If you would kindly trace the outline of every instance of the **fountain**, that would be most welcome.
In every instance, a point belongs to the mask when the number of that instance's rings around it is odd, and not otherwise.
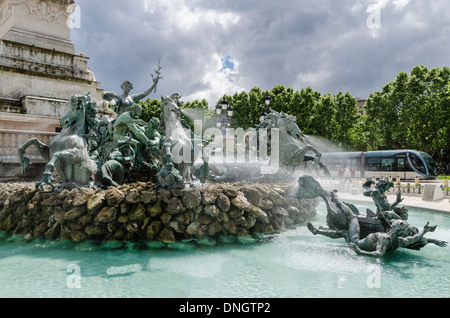
[[[322,142],[313,136],[304,136],[291,116],[268,109],[261,123],[248,132],[234,130],[237,147],[227,145],[225,153],[221,131],[213,130],[203,136],[180,120],[180,95],[162,97],[163,117],[150,119],[148,123],[138,119],[141,109],[137,101],[154,92],[162,77],[158,66],[151,87],[143,93],[131,95],[132,83],[124,81],[121,95],[105,91],[99,103],[93,93],[72,96],[67,105],[68,112],[61,118],[62,132],[46,144],[32,138],[18,149],[22,173],[34,167],[27,147],[34,146],[47,163],[43,174],[36,183],[0,183],[0,249],[2,297],[137,297],[180,297],[255,298],[297,297],[448,297],[449,276],[448,253],[443,247],[450,238],[450,218],[445,214],[403,208],[400,196],[392,205],[385,200],[384,191],[390,184],[379,182],[372,191],[366,183],[366,195],[374,199],[376,211],[359,212],[368,207],[341,201],[335,191],[325,191],[313,176],[316,171],[328,171],[321,161]],[[429,219],[440,227],[426,225],[421,231],[408,223],[425,224]],[[23,1],[16,1],[15,9],[30,7]],[[46,1],[53,6],[74,1]],[[44,53],[49,56],[56,54],[53,45]],[[48,20],[39,24],[53,32]],[[85,61],[85,56],[74,56],[74,61]],[[92,75],[83,69],[82,75],[85,80]],[[438,239],[425,237],[431,230]],[[115,110],[102,109],[108,102]],[[374,245],[384,239],[389,240],[388,244]],[[376,259],[358,254],[382,256]],[[327,223],[327,228],[313,225]],[[193,117],[200,115],[186,110]]]
[[[389,206],[384,193],[386,186],[381,180],[374,191],[367,191],[365,195],[373,197],[377,207],[377,214],[370,211],[363,217],[354,206],[340,202],[335,192],[326,192],[313,177],[304,173],[295,184],[293,174],[301,168],[313,172],[321,170],[329,175],[328,169],[320,162],[321,154],[316,148],[305,144],[305,139],[293,116],[271,110],[265,113],[260,124],[246,132],[240,132],[242,139],[234,142],[236,130],[226,129],[227,137],[232,136],[231,152],[227,141],[227,156],[215,154],[224,147],[199,136],[181,119],[180,96],[161,97],[162,118],[152,118],[148,123],[138,119],[142,109],[136,102],[156,90],[158,82],[162,78],[159,64],[153,77],[153,85],[144,93],[131,95],[132,84],[126,80],[122,85],[123,94],[119,96],[110,92],[103,92],[103,98],[115,106],[116,116],[99,118],[96,101],[87,94],[73,96],[68,103],[68,111],[61,119],[62,132],[51,140],[48,146],[35,139],[28,140],[18,151],[23,174],[32,165],[26,154],[26,149],[33,144],[48,162],[41,180],[34,185],[3,184],[0,199],[0,231],[23,235],[28,239],[42,238],[56,240],[115,242],[119,241],[172,243],[205,240],[217,241],[226,237],[250,237],[255,235],[286,231],[291,226],[306,224],[311,232],[333,238],[344,238],[351,249],[360,254],[380,256],[399,247],[419,249],[429,243],[444,247],[448,243],[425,238],[423,234],[436,230],[427,224],[422,232],[406,223],[401,209],[394,209],[402,199]],[[315,214],[319,197],[325,201],[328,212],[327,221],[329,228],[316,228],[309,221]],[[208,134],[223,142],[223,132],[213,127]],[[222,163],[226,170],[218,174],[217,163]]]
[[[88,241],[175,242],[195,240],[218,240],[227,237],[248,237],[262,233],[282,232],[294,225],[303,224],[316,214],[317,199],[298,200],[295,196],[295,184],[282,182],[282,178],[275,183],[245,182],[242,178],[233,182],[226,182],[224,176],[216,176],[209,167],[209,155],[214,155],[214,149],[207,149],[209,142],[198,136],[181,120],[180,98],[178,94],[162,98],[162,118],[151,118],[148,123],[138,119],[142,108],[135,102],[155,91],[161,77],[161,68],[159,64],[153,77],[153,87],[141,94],[131,95],[132,84],[126,80],[122,85],[123,94],[119,96],[111,92],[103,92],[103,98],[115,106],[116,116],[99,118],[96,103],[89,94],[73,96],[68,103],[68,112],[61,118],[62,132],[46,145],[35,139],[29,140],[18,151],[22,172],[26,173],[32,164],[26,155],[27,148],[34,144],[48,162],[41,180],[35,184],[1,184],[0,209],[0,231],[23,235],[28,239],[67,240],[77,242]],[[273,112],[270,116],[282,124],[267,122],[274,126],[286,127],[301,134],[291,117]],[[304,160],[307,151],[297,147],[299,153],[296,159],[299,164]],[[311,158],[316,164],[320,158]]]

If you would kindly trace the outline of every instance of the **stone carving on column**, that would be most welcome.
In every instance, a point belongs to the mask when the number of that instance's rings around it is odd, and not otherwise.
[[[12,6],[16,6],[24,4],[29,9],[28,15],[33,16],[37,16],[41,19],[48,22],[56,21],[61,14],[67,19],[69,15],[66,10],[62,11],[49,6],[47,2],[52,2],[67,6],[74,3],[74,0],[60,1],[56,1],[34,0],[12,0],[9,4],[7,10],[7,14],[12,10]]]

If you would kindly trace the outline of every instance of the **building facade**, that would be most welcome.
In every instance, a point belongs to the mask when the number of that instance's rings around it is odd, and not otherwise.
[[[359,98],[357,98],[357,106],[358,112],[361,116],[365,116],[366,114],[365,107],[367,103],[367,99]]]
[[[46,143],[60,130],[59,118],[65,113],[67,100],[75,94],[84,94],[89,92],[94,99],[102,100],[99,85],[88,66],[88,58],[82,54],[76,54],[74,45],[70,39],[70,13],[75,7],[74,0],[0,0],[0,179],[20,176],[17,155],[17,149],[30,138],[35,137]],[[30,157],[35,164],[44,164],[36,151],[31,150]]]

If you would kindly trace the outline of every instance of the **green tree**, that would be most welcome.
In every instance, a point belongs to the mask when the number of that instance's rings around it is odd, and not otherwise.
[[[152,118],[155,117],[159,119],[160,118],[161,110],[161,101],[156,99],[148,99],[145,101],[141,101],[137,102],[141,105],[142,108],[142,112],[141,119],[147,122]]]
[[[312,134],[313,132],[311,121],[316,104],[320,101],[321,95],[320,93],[313,91],[312,87],[303,88],[300,92],[295,92],[294,97],[292,111],[291,115],[295,115],[297,118],[297,123],[304,134]]]
[[[413,68],[410,73],[400,72],[395,80],[384,86],[382,91],[373,93],[369,97],[366,108],[369,123],[368,128],[376,139],[377,149],[390,148],[396,149],[407,148],[415,149],[427,152],[444,165],[450,161],[450,79],[450,69],[446,67],[429,69],[421,64]]]
[[[232,127],[243,127],[247,128],[253,124],[253,115],[251,111],[249,96],[244,90],[240,93],[236,93],[231,97],[224,96],[224,99],[228,101],[234,109],[234,112],[232,120]],[[251,90],[250,95],[254,94],[253,89]]]
[[[392,97],[393,85],[392,83],[384,86],[381,92],[370,93],[366,106],[366,110],[369,123],[371,124],[367,127],[372,129],[372,134],[375,139],[374,142],[377,149],[391,148],[395,148],[396,144],[394,140],[394,135],[398,130],[399,120],[398,105],[394,102]]]
[[[448,102],[450,95],[449,87],[450,79],[450,69],[447,67],[428,70],[426,67],[421,65],[413,68],[409,77],[406,89],[407,93],[401,115],[405,138],[406,145],[412,148],[422,150],[428,153],[437,159],[441,163],[448,162],[450,150],[450,138],[448,130],[450,125],[449,116],[449,110],[450,106]]]
[[[292,114],[293,105],[292,104],[294,92],[292,88],[286,88],[282,85],[277,85],[271,90],[270,94],[272,101],[270,107],[276,111],[278,112],[282,112],[290,114]]]
[[[186,124],[194,131],[194,120],[202,120],[202,130],[204,130],[215,125],[215,115],[214,110],[210,109],[207,101],[204,99],[200,101],[196,100],[191,102],[181,103],[180,108],[182,109],[181,114],[181,119],[185,120]],[[140,101],[139,103],[142,107],[142,115],[139,117],[143,120],[147,122],[154,117],[161,119],[161,114],[162,112],[161,107],[162,101],[155,99],[148,99],[145,101]]]
[[[350,130],[350,136],[349,144],[347,145],[349,149],[361,151],[367,151],[376,150],[377,146],[373,143],[376,139],[373,135],[374,130],[370,129],[370,123],[367,116],[359,116],[355,121],[354,125]]]
[[[262,112],[266,110],[264,99],[270,92],[260,90],[262,89],[255,87],[250,90],[249,94],[243,90],[241,93],[235,93],[232,97],[224,95],[224,98],[231,104],[234,109],[234,114],[232,120],[232,127],[237,127],[245,129],[256,127],[254,126],[259,123],[259,119]]]
[[[335,105],[336,110],[335,117],[335,129],[334,136],[331,138],[342,146],[348,147],[351,143],[352,135],[352,128],[354,127],[359,116],[357,108],[357,100],[349,93],[344,94],[340,91],[335,98]]]
[[[318,136],[327,138],[328,140],[332,140],[334,132],[336,128],[336,120],[335,122],[336,111],[335,98],[331,94],[327,93],[328,94],[323,95],[318,103],[316,103],[312,113],[310,125],[312,134]]]
[[[209,105],[206,99],[202,99],[201,101],[197,100],[191,102],[181,103],[182,114],[181,118],[185,120],[187,125],[193,130],[195,129],[195,120],[200,121],[202,126],[202,133],[206,129],[215,125],[215,111],[209,108]]]

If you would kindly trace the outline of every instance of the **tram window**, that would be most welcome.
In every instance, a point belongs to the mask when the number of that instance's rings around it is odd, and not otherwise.
[[[410,154],[411,162],[415,169],[416,169],[422,173],[426,174],[426,169],[421,159],[415,155],[414,154]]]
[[[405,169],[405,158],[398,158],[397,161],[397,170],[400,171],[404,171]]]
[[[381,169],[381,159],[379,158],[371,158],[367,160],[367,170],[374,171],[380,171]]]
[[[432,158],[432,157],[425,153],[421,153],[422,156],[427,164],[429,172],[430,173],[434,173],[438,171],[438,169],[435,162]]]
[[[386,171],[390,171],[394,170],[394,159],[382,159],[381,166],[381,170]]]
[[[347,161],[347,165],[350,170],[358,168],[357,167],[357,163],[358,163],[356,159],[350,159],[348,160]]]
[[[405,171],[413,171],[413,170],[410,165],[408,161],[405,161]]]
[[[332,158],[331,158],[325,162],[326,165],[333,170],[336,170],[338,165],[338,161],[336,159]]]

